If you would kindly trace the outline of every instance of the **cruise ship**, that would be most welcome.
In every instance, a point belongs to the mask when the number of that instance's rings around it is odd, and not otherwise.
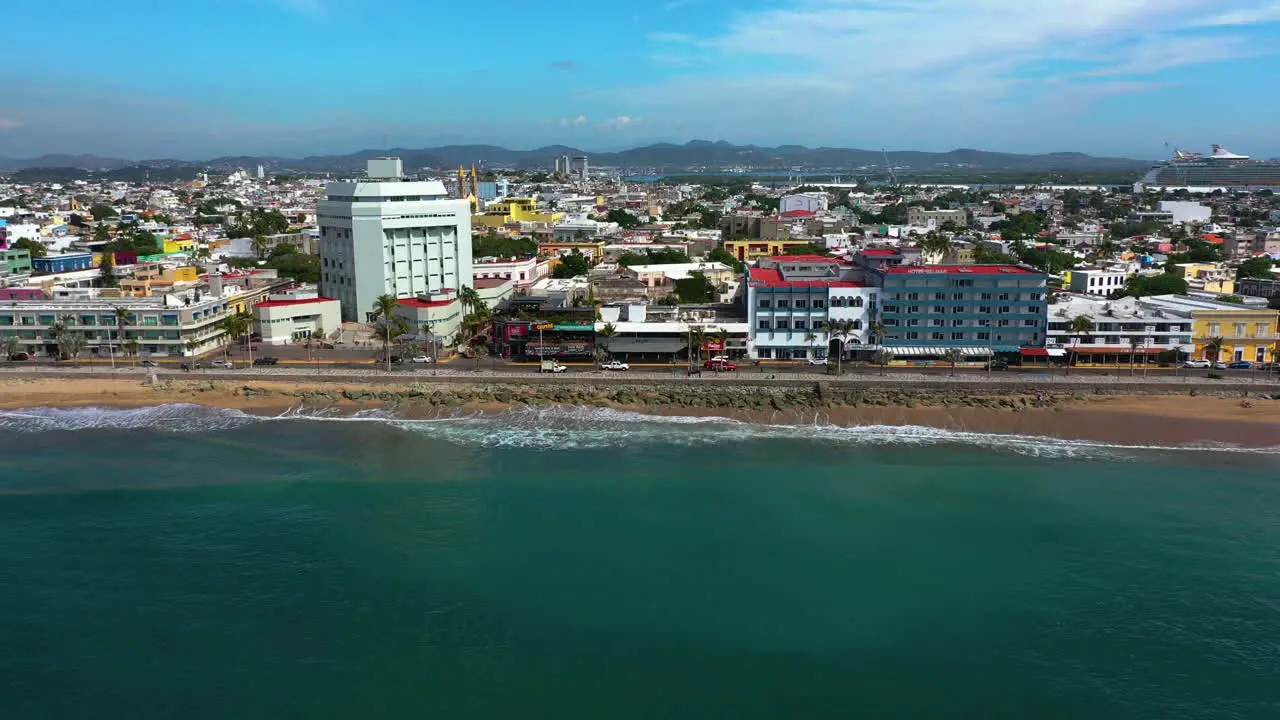
[[[1219,145],[1213,145],[1211,153],[1207,156],[1201,153],[1176,150],[1172,159],[1150,168],[1135,185],[1135,190],[1154,189],[1185,189],[1211,192],[1216,189],[1252,191],[1266,189],[1280,189],[1280,160],[1253,161],[1249,156],[1234,153]]]

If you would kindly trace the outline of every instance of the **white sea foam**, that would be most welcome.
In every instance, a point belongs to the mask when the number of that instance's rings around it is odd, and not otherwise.
[[[817,441],[826,446],[930,446],[958,444],[1034,457],[1123,460],[1136,458],[1143,452],[1184,451],[1280,455],[1280,448],[1248,448],[1218,443],[1200,443],[1184,446],[1131,445],[1035,436],[957,431],[931,427],[882,425],[842,426],[831,424],[824,413],[815,413],[813,422],[804,424],[750,423],[719,416],[661,416],[608,408],[568,406],[519,407],[497,414],[461,411],[456,414],[424,419],[403,418],[385,409],[365,410],[349,415],[295,408],[273,417],[251,415],[235,409],[219,409],[193,404],[172,404],[133,409],[101,408],[54,409],[49,407],[0,412],[0,433],[26,433],[122,429],[139,429],[177,433],[199,433],[226,430],[264,423],[372,423],[464,445],[542,450],[573,450],[662,445],[693,447],[714,446],[765,440]]]

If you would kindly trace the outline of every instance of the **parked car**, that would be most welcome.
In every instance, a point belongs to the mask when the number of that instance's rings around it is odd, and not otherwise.
[[[234,363],[226,360],[216,360],[210,363],[211,367],[215,367],[225,369],[231,369],[235,368]]]
[[[1216,361],[1212,363],[1213,370],[1214,369],[1224,370],[1228,367],[1226,362],[1222,361]]]
[[[401,364],[404,362],[404,358],[402,356],[392,355],[389,359],[390,364]],[[381,360],[375,360],[375,363],[382,362]]]
[[[988,369],[995,371],[1007,371],[1010,367],[1008,362],[1003,360],[993,360],[988,363]]]
[[[30,359],[30,355],[25,352],[18,352],[8,356],[8,360],[13,361],[25,361]]]
[[[139,365],[146,367],[156,367],[159,365],[154,361],[147,359],[143,359],[145,360],[140,361]]]
[[[202,363],[196,362],[183,362],[179,364],[179,369],[186,371],[190,371],[195,369],[199,369],[203,367]]]
[[[554,360],[542,360],[540,364],[540,372],[544,373],[548,372],[557,374],[567,372],[567,367]]]
[[[704,369],[720,372],[728,372],[738,370],[737,365],[724,359],[714,358],[705,362],[703,366]]]
[[[1213,363],[1209,360],[1197,359],[1189,359],[1182,364],[1184,368],[1208,369],[1213,367]]]
[[[1252,369],[1254,365],[1251,361],[1236,361],[1227,365],[1227,369],[1245,370]]]
[[[279,364],[279,358],[273,357],[260,357],[253,360],[253,365],[258,366],[273,366]]]
[[[829,360],[825,358],[809,358],[807,361],[808,365],[813,366],[820,366],[824,367],[829,364]]]
[[[629,371],[629,364],[616,360],[611,360],[601,365],[602,370],[619,371]]]
[[[425,355],[418,355],[411,358],[410,362],[417,364],[428,364],[434,362],[433,358]]]

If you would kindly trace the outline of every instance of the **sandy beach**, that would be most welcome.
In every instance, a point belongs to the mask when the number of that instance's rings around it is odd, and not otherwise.
[[[1201,442],[1261,447],[1280,446],[1280,401],[1255,399],[1245,408],[1240,399],[1167,395],[1139,396],[1089,396],[1047,408],[923,407],[799,407],[768,411],[719,408],[660,407],[606,403],[612,407],[659,415],[720,416],[760,423],[855,426],[878,425],[916,425],[972,432],[1031,435],[1131,444],[1178,445]],[[171,380],[152,387],[136,378],[6,378],[0,381],[0,410],[42,407],[137,407],[176,403],[190,403],[262,414],[276,414],[299,407],[353,412],[390,404],[374,400],[350,400],[339,397],[347,388],[367,393],[404,391],[405,385],[323,383],[312,381],[254,381],[254,392],[245,393],[245,383],[232,380]],[[432,417],[460,411],[503,412],[511,405],[493,402],[468,403],[460,407],[440,408],[423,403],[396,402],[395,410],[407,417]],[[329,399],[302,398],[317,391],[329,392]]]

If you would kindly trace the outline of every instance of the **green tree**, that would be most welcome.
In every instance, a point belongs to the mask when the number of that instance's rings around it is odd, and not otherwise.
[[[45,257],[48,253],[47,247],[40,242],[27,238],[22,238],[15,241],[10,244],[11,249],[20,250],[27,250],[33,258]]]
[[[115,288],[119,287],[119,279],[115,269],[114,256],[112,252],[102,252],[101,259],[98,267],[100,274],[100,287],[105,288]]]
[[[675,293],[681,303],[698,304],[712,302],[715,294],[715,287],[703,273],[693,272],[688,277],[674,281]]]
[[[642,224],[640,219],[626,210],[618,209],[613,209],[608,212],[606,216],[606,221],[617,224],[620,228],[630,230]]]
[[[16,337],[8,336],[0,337],[0,355],[9,358],[23,351],[24,347],[20,339]]]
[[[950,376],[954,377],[958,363],[964,360],[965,356],[962,350],[955,348],[947,348],[942,354],[942,359],[950,364]]]
[[[264,234],[259,234],[252,237],[251,248],[259,260],[263,259],[270,245]]]
[[[495,234],[490,234],[473,237],[473,256],[477,258],[486,257],[497,257],[502,258],[534,256],[537,252],[538,247],[535,241],[530,238],[512,238]]]
[[[1127,286],[1122,294],[1134,297],[1142,297],[1171,294],[1180,295],[1185,294],[1188,290],[1188,282],[1184,279],[1167,273],[1153,276],[1135,276],[1130,278]]]
[[[101,221],[107,218],[118,217],[117,211],[109,204],[97,203],[92,205],[89,212],[94,221]]]
[[[1236,278],[1239,279],[1251,278],[1270,279],[1274,279],[1278,276],[1272,271],[1274,265],[1273,261],[1267,257],[1256,257],[1242,262],[1237,269]]]
[[[94,229],[93,242],[109,243],[111,239],[111,234],[109,226],[103,222],[99,222]]]
[[[591,264],[589,258],[578,251],[562,255],[553,272],[553,278],[570,278],[584,276],[590,271]]]
[[[1094,323],[1087,315],[1076,315],[1070,322],[1068,326],[1069,333],[1073,336],[1073,357],[1076,353],[1076,350],[1082,337],[1093,332],[1094,328]],[[1074,357],[1067,362],[1067,374],[1069,374],[1071,366],[1074,364]]]
[[[874,363],[880,365],[881,369],[880,375],[884,375],[885,369],[895,358],[895,354],[890,350],[882,348],[873,354],[872,359]]]
[[[1226,345],[1225,339],[1219,336],[1210,338],[1205,345],[1206,358],[1216,361],[1219,361]]]
[[[241,312],[234,314],[230,314],[219,321],[217,325],[225,333],[224,358],[226,358],[229,347],[238,337],[246,339],[252,327],[252,317],[246,313]],[[250,359],[252,352],[250,349]]]
[[[383,343],[386,356],[386,371],[391,372],[391,347],[396,335],[403,334],[403,322],[395,316],[394,312],[398,305],[398,300],[394,295],[382,294],[375,299],[370,317],[376,324],[376,334]]]
[[[1244,304],[1244,298],[1238,295],[1233,295],[1225,294],[1223,295],[1219,295],[1214,299],[1220,302],[1242,305]]]
[[[131,249],[135,251],[140,255],[152,255],[160,253],[162,249],[160,242],[153,233],[145,231],[137,231],[132,236],[130,240]]]
[[[842,374],[842,363],[848,337],[855,333],[857,328],[853,320],[836,320],[831,322],[828,327],[828,333],[831,338],[837,340],[836,365],[836,371],[837,375]]]
[[[740,274],[745,271],[745,263],[739,260],[729,251],[723,247],[716,247],[707,254],[707,260],[711,262],[718,262],[726,265],[732,268],[734,272]]]

